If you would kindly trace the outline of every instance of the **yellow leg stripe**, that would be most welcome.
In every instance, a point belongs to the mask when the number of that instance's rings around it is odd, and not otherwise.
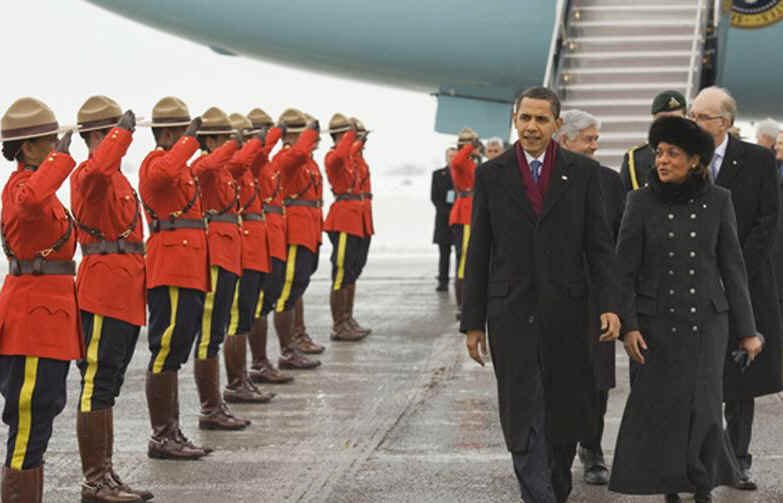
[[[344,272],[345,274],[344,266],[347,241],[347,233],[341,232],[339,238],[337,256],[337,272],[334,284],[333,290],[337,291],[341,289],[344,278]]]
[[[25,362],[25,375],[19,398],[18,409],[18,426],[11,463],[11,468],[15,470],[22,470],[31,431],[32,410],[32,399],[36,383],[38,362],[38,357],[26,357]]]
[[[230,336],[236,335],[238,329],[239,319],[239,281],[237,281],[234,294],[230,315],[228,330],[227,335]]]
[[[634,154],[633,150],[628,152],[629,162],[629,172],[631,180],[632,188],[634,190],[638,190],[639,186],[636,173],[635,165]]]
[[[276,306],[276,312],[284,312],[285,304],[290,296],[293,283],[296,263],[296,259],[297,245],[290,245],[289,250],[286,268],[285,283],[279,299]]]
[[[254,316],[257,319],[261,317],[261,313],[263,306],[264,297],[264,293],[262,289],[259,294],[258,302]]]
[[[214,308],[215,292],[217,287],[218,273],[218,267],[213,265],[210,269],[211,277],[211,291],[206,294],[205,304],[202,319],[201,339],[198,348],[197,358],[204,361],[207,357],[207,352],[211,337],[212,320]]]
[[[471,229],[470,225],[463,225],[463,238],[462,242],[460,262],[458,272],[458,279],[464,279],[465,274],[465,270],[466,260]]]
[[[169,325],[164,332],[161,341],[161,347],[153,365],[153,373],[158,373],[162,372],[165,361],[170,352],[171,346],[171,339],[175,329],[178,305],[179,287],[170,286],[169,289],[171,317]]]
[[[89,345],[87,349],[86,358],[88,367],[85,373],[84,382],[81,396],[80,407],[80,412],[90,412],[92,409],[92,399],[94,391],[94,381],[98,368],[98,353],[102,332],[102,328],[104,317],[97,314],[93,316],[93,326]]]

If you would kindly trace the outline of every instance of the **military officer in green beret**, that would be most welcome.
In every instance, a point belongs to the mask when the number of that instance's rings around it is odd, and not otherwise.
[[[639,189],[647,184],[647,175],[654,164],[654,152],[648,144],[644,144],[631,148],[624,156],[620,176],[627,191]],[[687,111],[687,103],[685,97],[679,92],[675,90],[668,90],[660,93],[655,97],[652,103],[651,112],[654,120],[664,116],[672,115],[685,116]]]

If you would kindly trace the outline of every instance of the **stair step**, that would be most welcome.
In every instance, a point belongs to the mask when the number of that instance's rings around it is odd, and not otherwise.
[[[607,52],[584,53],[576,51],[563,53],[562,60],[562,68],[576,68],[601,66],[612,67],[644,67],[657,66],[668,67],[685,66],[690,67],[691,51],[662,51],[657,53],[650,51],[629,51],[613,53]]]
[[[567,85],[560,88],[560,95],[569,100],[579,101],[590,100],[603,100],[607,101],[643,99],[649,105],[655,96],[663,90],[672,89],[685,93],[687,82],[680,81],[678,82],[667,82],[620,84],[583,84]]]
[[[647,67],[635,68],[570,68],[562,69],[559,73],[558,83],[562,86],[597,84],[609,82],[635,85],[647,83],[661,85],[668,82],[686,82],[688,75],[688,67],[679,67],[663,68]]]
[[[615,0],[573,0],[572,9],[579,8],[599,6],[603,7],[608,6],[640,6],[653,4],[658,5],[676,6],[689,5],[697,6],[700,0]]]
[[[582,109],[600,118],[604,116],[616,116],[620,115],[639,116],[647,114],[649,117],[652,99],[575,99],[564,96],[563,105],[563,109]]]
[[[691,19],[695,20],[698,9],[696,5],[657,5],[643,4],[641,5],[611,5],[576,7],[571,10],[570,17],[571,21],[616,21],[645,19],[651,21],[680,19]]]
[[[564,46],[567,52],[563,53],[577,52],[583,54],[598,52],[606,53],[613,52],[648,51],[690,51],[693,43],[693,33],[689,35],[651,36],[607,36],[577,37],[567,39]]]
[[[695,28],[694,20],[638,20],[610,21],[570,22],[568,30],[570,37],[609,36],[630,36],[653,35],[693,35]]]

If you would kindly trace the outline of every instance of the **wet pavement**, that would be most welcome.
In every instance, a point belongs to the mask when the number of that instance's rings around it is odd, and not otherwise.
[[[435,258],[418,256],[374,256],[358,288],[356,317],[375,332],[361,343],[334,343],[329,341],[328,272],[324,262],[305,298],[306,323],[313,338],[327,345],[319,370],[296,372],[294,384],[267,388],[280,393],[269,405],[234,405],[235,413],[254,421],[244,432],[202,432],[197,429],[198,404],[190,361],[180,374],[181,415],[184,432],[196,442],[215,447],[216,452],[197,462],[152,461],[145,456],[149,429],[144,392],[144,376],[148,355],[145,339],[142,335],[115,413],[115,466],[126,481],[153,490],[156,502],[314,502],[322,503],[407,502],[519,502],[518,490],[499,427],[494,380],[490,366],[482,369],[466,357],[463,338],[457,334],[452,297],[434,292]],[[754,441],[755,471],[761,489],[753,494],[724,489],[715,492],[716,503],[783,502],[783,397],[773,396],[758,400]],[[55,431],[46,459],[46,502],[79,502],[80,465],[74,431],[79,372],[73,367],[69,376],[69,401],[65,412],[56,420]],[[627,359],[618,346],[618,389],[611,393],[604,446],[610,461],[627,391]],[[587,486],[581,481],[582,467],[577,460],[573,469],[576,482],[572,502],[661,502],[663,497],[627,497],[608,493],[605,488]],[[270,357],[278,354],[276,338],[270,330]]]

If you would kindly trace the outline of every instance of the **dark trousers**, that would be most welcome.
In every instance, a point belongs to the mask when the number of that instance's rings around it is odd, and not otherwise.
[[[599,406],[597,411],[598,415],[597,422],[598,428],[595,435],[591,438],[582,439],[581,446],[588,450],[602,454],[603,454],[601,443],[605,425],[605,415],[607,411],[608,404],[609,390],[599,390],[598,393]]]
[[[343,232],[329,232],[328,235],[332,245],[331,263],[332,265],[332,290],[338,290],[355,284],[358,277],[362,259],[362,238]]]
[[[149,323],[148,328],[148,340],[151,357],[148,370],[154,373],[160,373],[164,371],[178,371],[187,360],[197,333],[200,328],[204,306],[205,293],[199,290],[169,286],[160,286],[148,290]]]
[[[304,246],[298,245],[289,245],[288,255],[282,291],[276,305],[276,312],[283,312],[290,311],[294,306],[300,297],[301,298],[309,285],[310,280],[317,259],[317,255]]]
[[[752,435],[752,427],[754,419],[755,403],[753,398],[745,398],[740,400],[725,402],[725,416],[727,424],[727,432],[741,468],[748,469],[752,466],[752,456],[749,452],[749,448]]]
[[[237,275],[218,266],[212,266],[210,270],[211,276],[211,291],[206,294],[203,313],[200,326],[197,332],[194,350],[194,358],[201,360],[211,359],[217,355],[227,333],[231,309],[235,295],[238,279]]]
[[[134,354],[140,331],[140,327],[109,317],[81,311],[82,328],[86,352],[86,359],[76,362],[81,374],[81,388],[79,400],[79,412],[87,412],[113,407],[121,389],[127,368]]]
[[[43,458],[52,434],[54,418],[64,410],[66,399],[66,380],[70,365],[70,361],[65,361],[29,356],[15,356],[1,355],[0,360],[0,392],[5,400],[2,419],[8,427],[8,435],[5,465],[15,470],[26,470],[43,465]]]
[[[262,284],[255,316],[257,318],[265,317],[274,310],[277,302],[282,292],[285,280],[286,263],[276,258],[272,257],[270,263],[270,271],[266,276]]]
[[[442,283],[447,283],[449,280],[451,261],[452,243],[439,243],[439,265],[438,280]]]
[[[358,272],[357,273],[357,278],[361,276],[364,269],[368,261],[370,246],[371,246],[372,236],[365,236],[361,241],[360,255]]]
[[[233,301],[230,313],[227,335],[231,336],[250,332],[260,299],[262,285],[268,273],[248,269],[244,269],[239,281]]]

